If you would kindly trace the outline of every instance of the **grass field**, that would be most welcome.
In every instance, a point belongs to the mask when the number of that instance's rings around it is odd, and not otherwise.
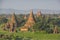
[[[46,34],[39,32],[23,32],[13,33],[7,32],[9,33],[5,32],[0,32],[0,34],[8,35],[12,35],[11,36],[12,39],[10,40],[56,40],[60,40],[60,34]],[[16,38],[17,38],[18,39],[16,39]]]

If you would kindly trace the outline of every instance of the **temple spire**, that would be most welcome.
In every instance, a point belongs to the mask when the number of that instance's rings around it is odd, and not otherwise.
[[[33,16],[33,10],[31,8],[30,12],[30,16]]]
[[[16,18],[15,13],[12,13],[11,17],[11,21],[14,22],[16,22]]]
[[[28,29],[28,28],[32,27],[35,22],[34,15],[33,16],[33,11],[31,10],[27,21],[25,25],[19,30],[23,31],[27,31]]]
[[[41,12],[42,11],[38,10],[37,15],[37,17],[41,16]]]
[[[24,15],[24,19],[27,19],[27,17],[28,16]]]
[[[10,26],[11,26],[10,31],[16,31],[17,23],[16,17],[14,12],[11,17],[11,21]]]
[[[55,26],[53,31],[54,35],[56,33],[58,33],[58,28],[59,27]]]
[[[8,29],[8,27],[10,32],[15,32],[16,30],[17,25],[17,21],[16,18],[15,13],[13,13],[10,18],[8,22],[7,23],[5,28]]]

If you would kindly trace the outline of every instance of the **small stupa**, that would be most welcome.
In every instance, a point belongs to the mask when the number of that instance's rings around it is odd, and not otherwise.
[[[36,15],[37,17],[41,16],[41,11],[39,9]]]
[[[10,32],[15,32],[16,30],[17,25],[17,21],[16,18],[15,13],[13,13],[10,18],[8,22],[6,23],[5,28],[6,29],[10,28],[9,29]]]
[[[22,31],[28,31],[28,28],[32,27],[35,22],[34,15],[33,16],[33,11],[31,9],[30,14],[27,21],[23,27],[19,29]]]
[[[24,15],[24,19],[27,19],[27,17],[28,16]]]
[[[54,34],[58,33],[58,28],[59,27],[55,26],[53,32]]]

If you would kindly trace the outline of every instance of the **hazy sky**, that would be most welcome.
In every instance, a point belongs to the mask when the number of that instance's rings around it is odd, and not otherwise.
[[[14,9],[23,10],[36,9],[47,9],[56,10],[60,10],[60,0],[0,0],[0,8],[11,9],[9,8]]]

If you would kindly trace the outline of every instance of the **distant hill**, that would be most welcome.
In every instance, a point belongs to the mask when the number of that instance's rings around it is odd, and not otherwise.
[[[30,10],[22,10],[10,9],[0,9],[0,14],[12,14],[10,13],[15,12],[17,14],[25,14],[29,13]],[[54,14],[52,13],[56,14],[59,14],[60,12],[60,10],[50,10],[44,9],[40,9],[40,11],[44,14]],[[38,10],[39,9],[33,9],[33,11],[35,14]]]

